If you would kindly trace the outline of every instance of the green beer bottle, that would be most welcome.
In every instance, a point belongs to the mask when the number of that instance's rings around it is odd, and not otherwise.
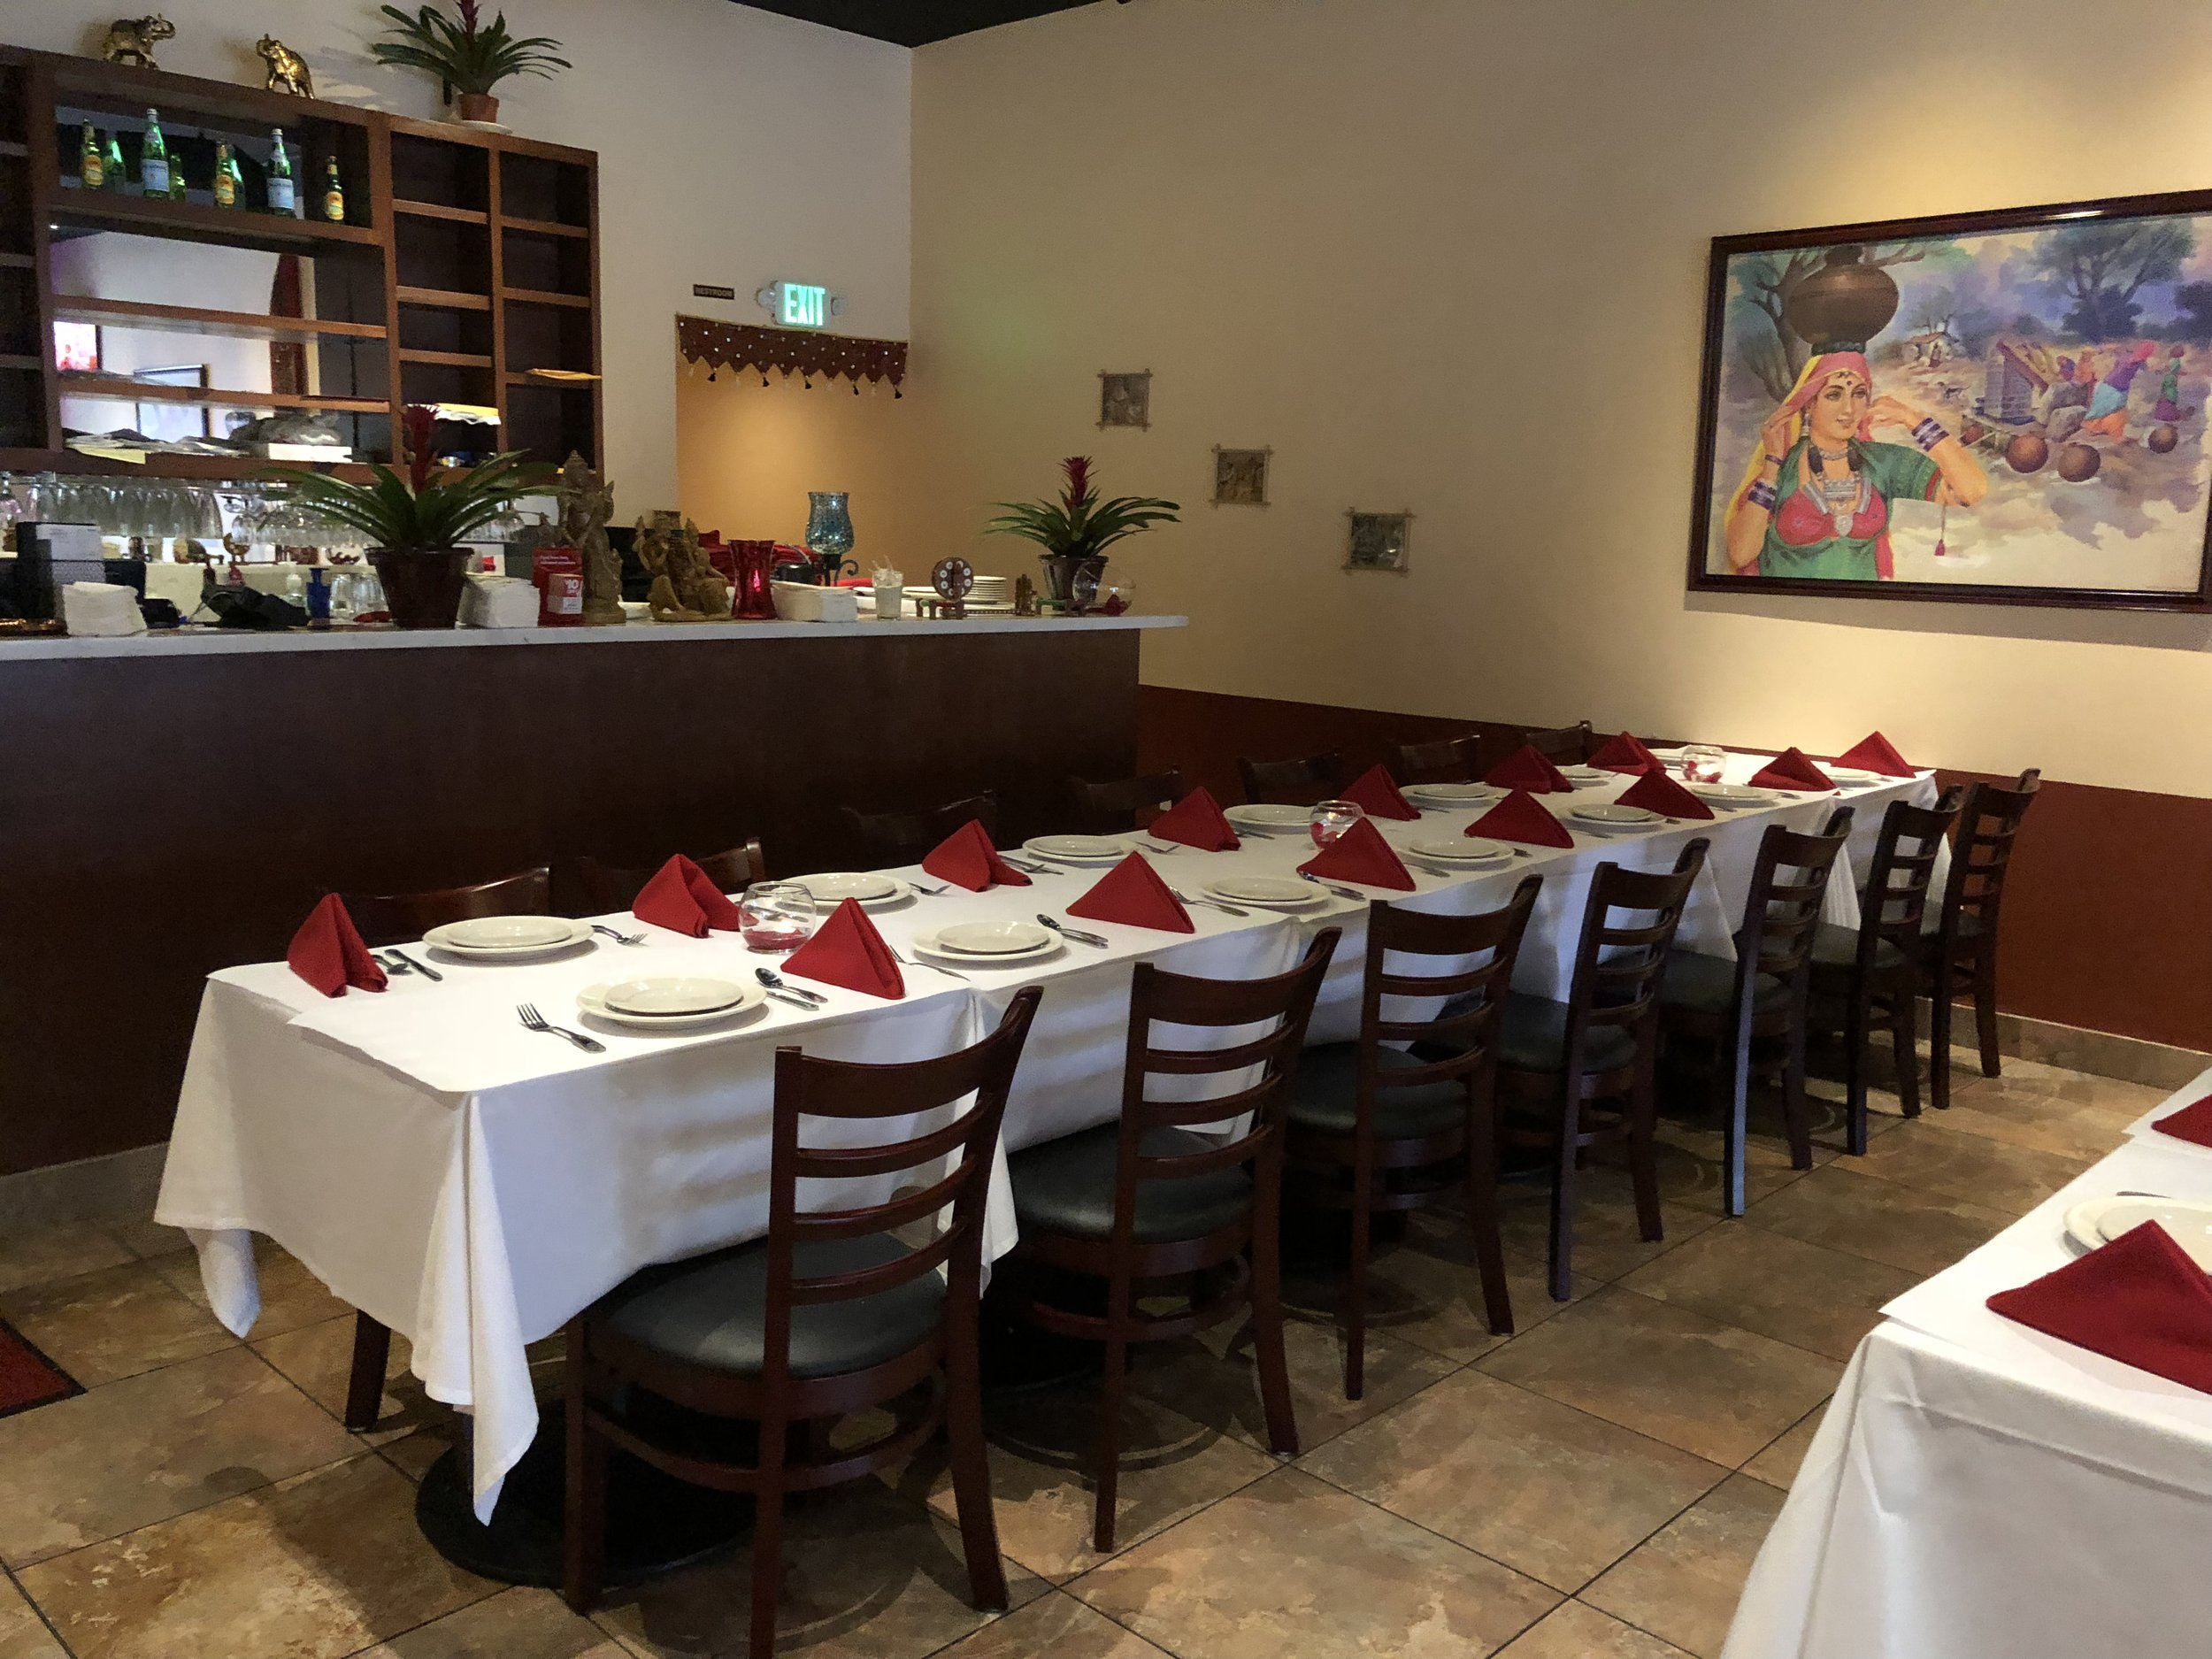
[[[218,146],[212,187],[214,204],[219,208],[235,208],[241,205],[243,191],[242,173],[230,144],[221,142]]]
[[[347,216],[346,201],[337,159],[334,154],[326,158],[322,201],[322,211],[326,220],[335,223],[343,223]]]
[[[80,154],[80,173],[81,186],[88,190],[100,190],[105,183],[105,163],[92,123],[88,119],[83,124]]]
[[[271,212],[288,217],[296,215],[297,200],[295,179],[284,140],[283,131],[280,127],[273,131],[273,152],[266,178],[267,205]]]
[[[104,169],[106,188],[117,191],[124,190],[128,180],[127,167],[118,134],[111,131],[106,142]]]
[[[149,108],[146,112],[146,127],[142,141],[140,173],[142,190],[147,197],[167,197],[173,194],[174,177],[156,110]]]

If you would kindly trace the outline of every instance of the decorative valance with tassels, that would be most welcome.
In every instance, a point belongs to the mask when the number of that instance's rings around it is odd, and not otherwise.
[[[800,374],[809,384],[817,376],[850,379],[857,392],[860,380],[889,381],[896,390],[905,376],[908,346],[906,342],[725,322],[681,315],[678,318],[680,351],[687,361],[705,364],[711,369],[755,370],[764,375],[771,368]]]

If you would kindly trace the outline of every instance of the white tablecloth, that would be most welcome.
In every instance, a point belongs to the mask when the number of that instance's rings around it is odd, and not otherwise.
[[[938,1055],[979,1039],[1024,983],[1047,987],[1004,1123],[1004,1150],[1019,1149],[1117,1117],[1132,966],[1141,959],[1210,977],[1258,977],[1286,970],[1323,926],[1347,931],[1310,1033],[1316,1042],[1356,1035],[1365,906],[1334,898],[1295,917],[1256,910],[1241,919],[1197,906],[1191,938],[1097,924],[1111,949],[1075,946],[1029,970],[969,970],[965,983],[913,965],[902,1003],[824,987],[830,1005],[813,1015],[772,1002],[745,1025],[685,1036],[594,1028],[609,1052],[595,1056],[518,1025],[514,1005],[531,1001],[556,1021],[576,1025],[574,994],[587,983],[651,971],[749,977],[757,958],[729,934],[696,941],[653,928],[643,949],[603,941],[573,957],[496,968],[444,961],[444,984],[397,976],[386,994],[322,999],[279,963],[226,970],[210,977],[184,1083],[156,1217],[194,1233],[212,1308],[241,1335],[259,1312],[250,1234],[275,1238],[342,1299],[411,1339],[414,1370],[431,1396],[472,1413],[478,1508],[484,1516],[538,1425],[524,1350],[640,1267],[758,1236],[764,1229],[773,1048],[794,1041],[826,1056],[879,1064]],[[1532,868],[1547,878],[1516,983],[1564,997],[1590,871],[1601,860],[1666,869],[1691,834],[1707,834],[1713,852],[1681,931],[1686,945],[1725,956],[1767,824],[1816,827],[1832,800],[1805,796],[1642,835],[1577,834],[1574,850],[1540,849],[1498,872],[1469,878],[1420,872],[1417,903],[1462,912],[1496,907]],[[877,914],[878,926],[906,956],[915,931],[947,922],[1059,912],[1097,878],[1095,871],[1041,877],[1034,887],[927,899]],[[1161,854],[1156,867],[1187,894],[1229,871],[1288,872],[1312,850],[1304,836],[1249,839],[1239,852]],[[1887,799],[1932,794],[1928,776],[1853,791],[1868,842]],[[994,1259],[1017,1239],[1002,1167],[995,1171],[985,1248]],[[1394,842],[1462,829],[1473,815],[1459,811],[1381,827]],[[1856,922],[1851,885],[1840,870],[1831,887],[1832,919]],[[1629,784],[1623,778],[1573,799],[1609,800]],[[1747,776],[1759,761],[1735,757],[1733,775]]]
[[[2212,1653],[2212,1397],[2027,1329],[1987,1310],[1986,1297],[2050,1272],[2075,1254],[2063,1240],[2063,1213],[2086,1198],[2131,1190],[2212,1202],[2212,1153],[2157,1134],[2136,1138],[1964,1260],[1899,1298],[1857,1351],[1747,1581],[1724,1659],[2171,1659]],[[2212,1087],[2210,1071],[2150,1117],[2200,1097]]]

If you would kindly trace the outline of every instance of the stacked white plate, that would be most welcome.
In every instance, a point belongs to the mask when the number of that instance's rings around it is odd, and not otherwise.
[[[902,880],[877,872],[839,872],[813,874],[796,878],[796,884],[805,887],[818,903],[831,908],[849,898],[856,900],[865,910],[878,910],[906,902],[913,896],[913,888]]]
[[[1310,819],[1310,810],[1305,807],[1266,804],[1240,804],[1225,808],[1224,815],[1236,829],[1263,834],[1281,834],[1304,833],[1308,828]]]
[[[1904,781],[1878,772],[1830,764],[1820,769],[1836,783],[1853,787],[1864,787],[1886,783]]]
[[[1036,836],[1024,842],[1021,850],[1041,858],[1068,864],[1097,864],[1119,863],[1134,847],[1133,837],[1070,834]]]
[[[1570,766],[1562,769],[1563,774],[1576,790],[1600,787],[1616,780],[1618,775],[1604,769],[1585,766]]]
[[[588,1015],[630,1028],[664,1031],[687,1030],[718,1023],[764,1004],[764,990],[758,985],[703,977],[684,976],[648,978],[586,987],[576,995],[580,1009]]]
[[[1568,816],[1588,827],[1614,832],[1648,827],[1663,821],[1662,815],[1641,808],[1615,804],[1591,804],[1568,808]]]
[[[1064,948],[1062,941],[1048,930],[1028,921],[956,923],[913,935],[912,949],[932,957],[972,966],[997,968],[1022,965],[1050,956]]]
[[[2137,1194],[2121,1194],[2083,1202],[2068,1211],[2064,1222],[2067,1236],[2085,1249],[2093,1249],[2147,1222],[2158,1222],[2200,1268],[2212,1274],[2212,1205]]]
[[[1446,810],[1469,810],[1487,807],[1503,797],[1505,791],[1494,786],[1479,782],[1409,785],[1402,791],[1413,804],[1425,808],[1432,807]]]
[[[1757,791],[1740,787],[1715,784],[1689,786],[1691,793],[1706,803],[1729,810],[1740,810],[1772,805],[1771,798]]]
[[[1213,897],[1231,903],[1296,911],[1325,902],[1329,895],[1325,890],[1300,879],[1263,875],[1230,875],[1208,882],[1202,891]]]
[[[592,938],[588,925],[565,918],[531,915],[483,918],[442,925],[426,932],[423,943],[463,958],[487,961],[509,961],[530,959],[565,950]]]
[[[1513,848],[1494,840],[1461,836],[1432,836],[1409,842],[1408,852],[1427,861],[1455,866],[1492,867],[1511,861]]]

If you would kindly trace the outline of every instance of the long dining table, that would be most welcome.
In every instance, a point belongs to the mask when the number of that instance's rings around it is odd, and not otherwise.
[[[1680,927],[1683,945],[1726,957],[1766,828],[1816,829],[1840,799],[1857,814],[1847,861],[1863,870],[1888,803],[1934,799],[1932,773],[1814,793],[1764,792],[1758,805],[1615,833],[1573,827],[1571,849],[1529,848],[1481,872],[1409,861],[1417,890],[1322,891],[1294,912],[1190,906],[1191,934],[1090,922],[1104,946],[1070,942],[1048,960],[1018,967],[932,969],[911,949],[916,932],[952,922],[1061,915],[1103,872],[1094,867],[1040,875],[1033,886],[917,896],[872,918],[905,961],[905,997],[892,1002],[823,985],[816,1010],[770,1001],[722,1027],[674,1033],[593,1024],[575,1010],[585,986],[653,972],[749,979],[763,961],[732,933],[695,939],[618,917],[600,918],[647,937],[634,949],[602,937],[556,958],[494,965],[434,956],[442,980],[398,975],[383,994],[324,998],[279,961],[220,970],[205,985],[155,1217],[192,1235],[211,1308],[241,1336],[259,1313],[253,1234],[277,1241],[339,1297],[411,1340],[412,1369],[429,1396],[471,1414],[472,1505],[485,1520],[540,1424],[526,1352],[637,1269],[758,1237],[765,1232],[773,1056],[779,1045],[864,1064],[927,1058],[980,1039],[1024,984],[1046,989],[1005,1116],[985,1234],[989,1260],[1013,1248],[1018,1233],[1002,1155],[1117,1118],[1133,968],[1140,960],[1192,975],[1250,979],[1286,970],[1324,926],[1344,933],[1310,1029],[1311,1044],[1356,1037],[1370,900],[1464,913],[1498,907],[1531,872],[1544,882],[1515,976],[1517,988],[1564,997],[1591,874],[1601,863],[1665,870],[1693,836],[1708,840],[1709,855]],[[1248,836],[1235,851],[1145,850],[1168,882],[1194,897],[1226,873],[1288,875],[1314,851],[1303,833]],[[1419,822],[1374,820],[1394,846],[1464,829],[1477,811],[1426,810]],[[599,1055],[523,1028],[516,1010],[526,1002],[597,1036]],[[1615,799],[1634,780],[1609,773],[1602,783],[1547,799],[1557,811]],[[1855,926],[1859,904],[1841,864],[1829,885],[1828,919]],[[1731,756],[1729,781],[1746,780],[1763,757]]]

